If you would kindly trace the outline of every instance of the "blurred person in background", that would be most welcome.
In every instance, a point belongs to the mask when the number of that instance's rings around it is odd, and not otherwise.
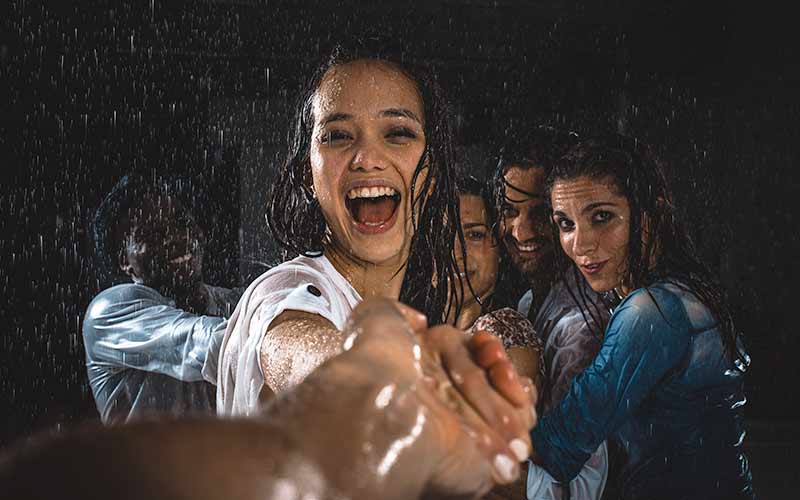
[[[204,234],[187,207],[179,199],[174,185],[164,179],[126,176],[111,191],[97,210],[93,225],[95,271],[101,283],[106,286],[90,303],[83,321],[83,334],[88,376],[101,420],[106,424],[120,423],[148,415],[165,413],[176,415],[213,412],[215,399],[216,365],[221,342],[232,307],[238,299],[237,291],[206,284],[203,279],[203,258]]]

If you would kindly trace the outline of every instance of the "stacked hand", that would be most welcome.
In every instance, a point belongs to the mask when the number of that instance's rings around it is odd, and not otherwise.
[[[497,338],[480,332],[468,340],[462,332],[446,326],[428,328],[423,315],[383,299],[366,301],[355,310],[345,332],[349,335],[345,352],[322,365],[295,388],[272,401],[263,418],[233,420],[211,419],[143,422],[107,429],[93,427],[38,439],[0,457],[0,489],[10,498],[105,498],[111,490],[118,499],[178,499],[359,498],[404,499],[422,497],[478,497],[496,483],[506,484],[518,477],[518,462],[531,453],[528,432],[536,420],[532,410],[536,395],[530,381],[519,380]],[[69,464],[82,464],[77,470]]]
[[[422,493],[438,497],[483,494],[494,484],[505,484],[515,480],[519,473],[519,463],[530,455],[529,429],[535,424],[535,390],[529,379],[520,380],[499,341],[495,336],[480,332],[467,339],[461,331],[449,326],[428,327],[425,317],[410,308],[385,300],[373,300],[361,304],[353,313],[347,327],[349,352],[342,355],[357,357],[359,370],[375,382],[376,392],[392,392],[375,418],[380,422],[394,416],[394,423],[405,421],[405,426],[377,426],[381,433],[395,433],[394,439],[386,441],[385,453],[375,457],[378,468],[396,448],[395,443],[406,443],[403,452],[412,458],[406,461],[395,459],[394,466],[382,471],[393,479],[383,484],[387,487],[394,483],[424,480]]]

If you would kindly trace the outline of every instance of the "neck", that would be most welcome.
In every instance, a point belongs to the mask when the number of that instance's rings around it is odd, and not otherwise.
[[[545,299],[549,293],[551,286],[552,278],[549,274],[541,273],[529,281],[530,289],[532,292],[533,297],[529,316],[535,318]]]
[[[481,314],[482,309],[480,304],[476,300],[471,300],[464,304],[455,323],[456,327],[462,330],[465,330],[471,327]]]
[[[383,297],[397,300],[399,297],[406,270],[407,255],[399,259],[384,263],[372,263],[361,260],[349,253],[342,251],[335,244],[325,247],[324,254],[335,268],[355,289],[363,300],[373,297]]]

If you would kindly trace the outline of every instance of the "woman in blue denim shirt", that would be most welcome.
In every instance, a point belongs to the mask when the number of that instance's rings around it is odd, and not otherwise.
[[[662,172],[639,142],[616,135],[588,140],[577,145],[554,167],[547,185],[563,256],[571,259],[593,289],[617,301],[597,358],[573,383],[560,405],[544,416],[532,433],[534,450],[533,459],[560,481],[570,481],[602,440],[609,439],[623,451],[624,459],[617,482],[620,498],[754,498],[750,470],[743,449],[743,374],[749,362],[732,322],[721,288],[698,258],[684,228],[676,221],[675,212]]]

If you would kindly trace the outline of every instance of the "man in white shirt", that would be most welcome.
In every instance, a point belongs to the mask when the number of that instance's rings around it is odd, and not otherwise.
[[[562,132],[546,126],[513,133],[501,151],[494,182],[495,196],[498,205],[500,235],[503,249],[528,290],[519,302],[518,311],[528,317],[544,346],[546,389],[540,401],[542,411],[546,411],[559,403],[574,377],[589,365],[599,351],[602,332],[608,319],[608,313],[597,296],[579,276],[556,282],[555,245],[546,195],[546,179],[551,167],[577,139],[577,134]],[[567,488],[550,486],[554,481],[542,468],[531,466],[528,478],[528,498],[599,499],[605,487],[608,470],[605,442],[594,454],[578,477]]]
[[[182,205],[166,183],[125,177],[104,201],[95,218],[94,231],[98,275],[107,283],[119,283],[100,292],[89,305],[82,324],[88,376],[102,421],[106,424],[120,423],[148,414],[165,412],[173,415],[214,412],[216,367],[219,348],[229,315],[239,296],[232,290],[206,285],[203,281],[203,233],[187,209]]]

